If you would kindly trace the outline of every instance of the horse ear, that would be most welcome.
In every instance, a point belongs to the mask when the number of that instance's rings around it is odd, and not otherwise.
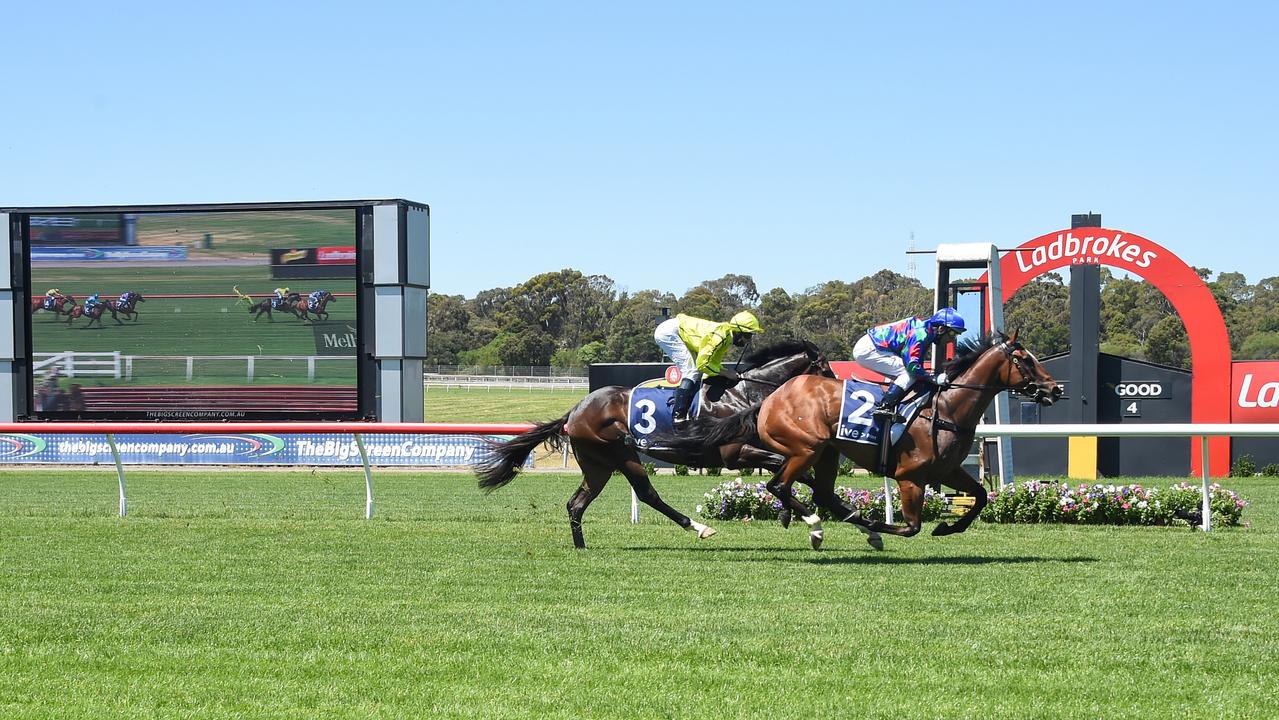
[[[1014,329],[1013,333],[1009,341],[1010,344],[1016,344],[1017,340],[1020,331],[1019,328]]]

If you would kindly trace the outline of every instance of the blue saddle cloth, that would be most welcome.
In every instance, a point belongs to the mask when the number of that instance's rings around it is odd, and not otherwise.
[[[878,422],[872,411],[882,398],[884,392],[878,384],[869,383],[845,379],[840,423],[836,431],[836,439],[863,444],[880,445],[882,422]],[[927,392],[897,407],[897,414],[905,418],[905,423],[894,423],[890,430],[891,440],[895,444],[906,426],[933,393]]]
[[[674,395],[674,388],[636,386],[631,392],[628,419],[628,427],[640,448],[647,448],[650,444],[649,439],[654,433],[673,434],[674,430],[671,402]],[[689,418],[696,417],[700,411],[702,391],[700,387],[694,396],[689,411]]]

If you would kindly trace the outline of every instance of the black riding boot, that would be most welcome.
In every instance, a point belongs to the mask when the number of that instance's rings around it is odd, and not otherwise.
[[[905,393],[905,389],[895,384],[890,387],[872,413],[877,416],[892,415],[897,405],[903,397]]]
[[[696,388],[696,384],[693,380],[686,378],[681,380],[680,384],[674,392],[672,412],[672,419],[674,423],[679,424],[687,421],[688,417],[688,413]]]

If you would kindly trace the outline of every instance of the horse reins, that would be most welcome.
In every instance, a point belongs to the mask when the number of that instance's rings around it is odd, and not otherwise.
[[[1014,349],[1005,341],[998,348],[1008,357],[1010,362],[1017,370],[1024,382],[1016,386],[986,385],[955,383],[948,382],[943,386],[939,386],[938,395],[943,391],[951,388],[983,390],[1009,390],[1015,394],[1027,397],[1035,397],[1029,390],[1034,385],[1034,381],[1022,365],[1020,360],[1014,353]],[[934,439],[938,428],[948,431],[960,436],[975,434],[976,426],[970,428],[958,426],[955,422],[938,417],[936,405],[931,416],[920,416],[932,423]]]

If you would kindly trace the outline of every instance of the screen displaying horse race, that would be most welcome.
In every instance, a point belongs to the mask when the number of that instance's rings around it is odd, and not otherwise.
[[[158,419],[240,418],[262,413],[353,414],[357,409],[356,211],[352,208],[205,212],[31,215],[29,232],[32,390],[34,416],[50,418],[89,417],[119,414]]]

